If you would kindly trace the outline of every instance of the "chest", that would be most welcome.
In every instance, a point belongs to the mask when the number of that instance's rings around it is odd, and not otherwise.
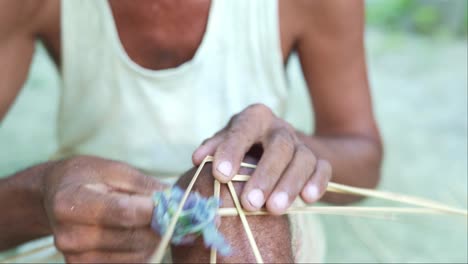
[[[108,0],[110,5],[120,40],[126,52],[133,61],[146,68],[156,70],[176,67],[193,58],[204,38],[210,16],[211,0],[181,0],[161,1],[147,0],[139,1],[140,5],[135,5],[130,1],[124,1]],[[288,32],[286,23],[281,23],[280,26],[283,61],[287,58],[294,41]]]
[[[108,0],[120,41],[129,57],[136,63],[145,68],[155,70],[177,67],[193,58],[204,38],[210,13],[211,0],[139,0],[136,6],[133,1],[123,0]],[[279,1],[279,27],[282,55],[285,63],[294,46],[296,35],[294,23],[298,18],[293,15],[294,19],[290,19],[289,5],[294,1]],[[52,15],[58,19],[56,25],[49,35],[44,36],[44,42],[58,65],[61,59],[60,45],[60,15],[57,8],[57,13]]]

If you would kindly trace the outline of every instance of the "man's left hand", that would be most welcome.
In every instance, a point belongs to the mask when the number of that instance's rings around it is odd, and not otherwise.
[[[285,121],[275,116],[273,112],[266,106],[261,104],[256,104],[248,107],[238,114],[232,117],[227,126],[210,138],[204,141],[193,154],[193,161],[195,165],[199,165],[207,155],[214,155],[213,174],[220,182],[228,182],[235,176],[246,153],[256,144],[261,144],[263,152],[255,170],[243,190],[241,197],[242,206],[246,209],[252,211],[262,208],[265,204],[268,211],[274,214],[283,214],[299,194],[306,203],[311,203],[316,201],[325,193],[327,185],[332,175],[332,168],[328,161],[318,158],[310,148],[299,139],[293,127]]]

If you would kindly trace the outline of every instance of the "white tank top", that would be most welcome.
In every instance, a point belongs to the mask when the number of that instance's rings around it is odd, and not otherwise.
[[[176,176],[191,167],[191,154],[202,141],[223,127],[231,116],[253,103],[265,103],[279,116],[291,121],[297,126],[302,125],[297,120],[307,120],[310,116],[310,109],[301,109],[292,114],[288,105],[289,87],[281,53],[277,1],[265,0],[258,1],[246,0],[212,0],[205,35],[193,58],[178,67],[160,70],[151,70],[141,67],[129,58],[120,41],[111,10],[106,0],[62,1],[62,64],[63,88],[61,95],[58,122],[58,133],[59,149],[56,158],[80,154],[95,155],[127,162],[158,177]],[[304,123],[307,130],[310,123]]]

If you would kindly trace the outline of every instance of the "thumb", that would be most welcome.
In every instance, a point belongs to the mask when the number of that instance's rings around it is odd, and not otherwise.
[[[104,178],[105,183],[111,187],[118,190],[118,191],[146,195],[150,195],[156,191],[161,191],[169,186],[159,181],[153,177],[148,176],[142,173],[138,170],[127,165],[122,163],[118,163],[117,165],[113,165],[110,171],[106,172],[106,176]]]

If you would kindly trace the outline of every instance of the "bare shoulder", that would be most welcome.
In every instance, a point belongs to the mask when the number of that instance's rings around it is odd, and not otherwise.
[[[59,4],[57,0],[24,0],[20,1],[0,1],[0,42],[4,41],[9,38],[18,34],[31,34],[32,38],[35,35],[40,35],[41,31],[47,30],[45,27],[48,21],[51,16],[51,12],[57,10],[58,4]]]
[[[362,23],[363,17],[363,1],[359,0],[347,1],[349,0],[298,0],[292,1],[284,0],[280,0],[280,6],[283,6],[287,10],[290,16],[296,19],[298,34],[301,35],[307,32],[313,32],[328,35],[333,35],[337,33],[344,33],[349,31],[351,25]]]
[[[0,1],[0,81],[0,117],[0,121],[9,109],[26,79],[34,50],[34,44],[36,39],[41,38],[47,42],[50,38],[50,32],[51,25],[58,24],[54,22],[51,23],[51,18],[54,19],[51,12],[54,11],[58,14],[58,9],[59,0],[23,0],[19,1],[13,0]]]

